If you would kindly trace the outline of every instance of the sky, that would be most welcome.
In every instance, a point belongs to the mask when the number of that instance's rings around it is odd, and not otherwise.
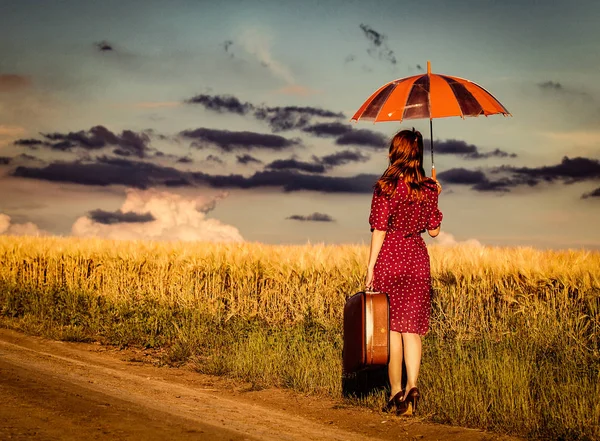
[[[600,93],[600,50],[600,3],[593,1],[440,0],[400,1],[306,0],[302,2],[258,1],[52,0],[0,0],[0,234],[34,234],[139,239],[243,241],[277,244],[370,242],[368,219],[373,184],[386,168],[388,142],[398,130],[415,127],[429,140],[429,120],[377,123],[349,120],[357,109],[379,86],[396,79],[423,73],[429,60],[432,72],[466,78],[486,88],[509,110],[513,117],[446,118],[433,120],[436,170],[443,189],[438,202],[444,216],[440,238],[427,242],[451,245],[464,242],[492,246],[528,246],[545,249],[600,248]],[[431,163],[427,140],[424,165],[429,174]]]

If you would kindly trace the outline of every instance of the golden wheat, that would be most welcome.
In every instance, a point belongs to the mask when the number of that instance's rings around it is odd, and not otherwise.
[[[281,385],[307,391],[340,395],[340,357],[342,312],[346,297],[362,288],[369,248],[363,245],[267,245],[256,243],[229,244],[115,241],[97,239],[0,237],[0,320],[28,330],[67,339],[103,339],[111,343],[169,347],[172,360],[194,360],[200,371],[233,375],[262,385]],[[423,409],[430,420],[537,436],[582,439],[600,437],[600,267],[600,252],[582,250],[544,251],[534,249],[462,246],[450,247],[430,246],[433,293],[430,331],[426,338],[421,382],[428,397]]]

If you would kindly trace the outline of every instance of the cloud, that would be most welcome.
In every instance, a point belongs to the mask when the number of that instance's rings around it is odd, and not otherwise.
[[[519,168],[506,166],[501,167],[496,171],[510,172],[518,176],[524,176],[538,180],[553,181],[560,179],[564,180],[568,183],[570,183],[593,179],[600,179],[600,162],[599,160],[582,157],[569,158],[564,156],[560,164],[533,168],[523,167]]]
[[[539,83],[538,82],[538,87],[542,89],[542,90],[546,90],[563,91],[564,89],[561,83],[552,81],[547,81]]]
[[[24,146],[32,148],[38,148],[36,147],[41,146],[45,145],[45,142],[41,140],[35,139],[19,139],[15,141],[14,140],[14,144],[20,146]]]
[[[379,177],[378,175],[362,174],[350,177],[335,177],[319,175],[309,175],[290,170],[267,170],[257,172],[247,178],[241,175],[211,175],[201,172],[191,173],[193,179],[198,183],[203,183],[216,188],[240,188],[244,189],[264,187],[280,187],[286,192],[290,192],[306,190],[328,193],[372,193],[374,184]]]
[[[224,161],[219,157],[215,155],[209,154],[205,159],[205,161],[210,162],[212,162],[220,164],[224,164]]]
[[[7,92],[11,92],[29,88],[33,85],[30,77],[22,75],[12,74],[0,74],[0,93]]]
[[[290,85],[294,85],[296,83],[294,78],[290,69],[282,63],[274,58],[271,51],[271,44],[272,38],[265,32],[259,29],[253,28],[245,31],[241,37],[241,44],[248,53],[252,55],[265,67],[270,71],[272,75]]]
[[[323,173],[327,170],[324,165],[316,163],[312,163],[296,160],[298,159],[289,158],[291,159],[280,160],[276,160],[266,165],[265,168],[269,169],[278,170],[297,170],[306,172],[311,173]]]
[[[493,157],[497,157],[504,158],[508,157],[513,158],[518,156],[513,153],[509,153],[499,149],[496,149],[490,152],[481,153],[476,145],[468,144],[466,142],[461,140],[450,139],[445,141],[439,141],[434,143],[434,152],[437,154],[452,154],[461,156],[467,159],[483,159]],[[429,140],[426,144],[430,144]]]
[[[537,83],[538,88],[543,91],[548,93],[552,93],[556,95],[571,96],[576,97],[583,98],[590,101],[593,99],[591,95],[585,91],[581,90],[571,87],[565,87],[562,83],[549,80],[544,82]]]
[[[81,149],[89,151],[94,150],[99,150],[111,146],[118,147],[112,152],[120,156],[133,156],[141,158],[145,158],[151,149],[149,146],[150,140],[148,133],[143,132],[137,133],[130,130],[123,130],[119,136],[103,126],[99,125],[93,127],[87,131],[83,131],[64,133],[41,133],[45,140],[27,139],[19,139],[14,142],[15,145],[30,147],[44,146],[56,151],[72,151],[75,149]]]
[[[171,167],[164,167],[146,162],[104,157],[100,157],[94,162],[87,163],[81,162],[55,162],[43,167],[32,167],[20,166],[13,172],[13,176],[55,182],[63,182],[84,185],[100,186],[119,185],[143,189],[159,185],[166,185],[189,186],[194,184],[188,182],[186,173]]]
[[[15,224],[11,222],[11,218],[7,214],[0,213],[0,235],[27,236],[38,236],[47,235],[48,233],[42,230],[36,225],[30,222],[25,223],[21,224]]]
[[[312,118],[345,118],[343,113],[310,106],[277,106],[271,107],[263,105],[255,105],[249,102],[245,102],[232,95],[216,95],[200,94],[186,100],[185,103],[190,104],[199,104],[203,106],[208,110],[222,114],[229,113],[240,115],[251,115],[257,120],[266,122],[274,132],[284,131],[303,128],[311,124]]]
[[[92,162],[55,162],[42,167],[17,167],[12,176],[56,182],[61,182],[95,186],[123,185],[129,187],[143,189],[160,186],[175,187],[195,187],[205,185],[215,188],[236,188],[245,189],[266,187],[279,188],[287,192],[307,190],[328,193],[371,193],[379,175],[362,174],[348,177],[336,177],[304,174],[293,170],[271,170],[259,171],[250,176],[236,174],[224,175],[216,175],[203,172],[186,172],[170,167],[165,167],[142,161],[133,161],[126,159],[101,157]]]
[[[119,210],[111,212],[98,209],[96,210],[90,211],[89,216],[90,219],[95,222],[106,225],[110,225],[120,223],[141,223],[150,222],[156,220],[154,216],[149,212],[145,213],[125,212]]]
[[[347,150],[343,150],[332,154],[323,156],[319,158],[315,156],[313,158],[315,161],[328,167],[332,167],[341,165],[346,164],[352,162],[365,162],[370,159],[370,157],[359,152]]]
[[[567,184],[589,180],[600,180],[600,160],[578,157],[571,159],[565,156],[559,164],[550,166],[532,167],[525,167],[503,166],[492,169],[490,173],[503,176],[492,181],[483,171],[475,171],[462,168],[455,168],[438,173],[438,178],[445,183],[464,185],[472,185],[471,189],[478,191],[509,192],[511,188],[522,186],[534,187],[543,182],[553,182],[559,180]]]
[[[582,196],[583,199],[592,198],[600,198],[600,187],[592,191],[583,195]]]
[[[374,30],[374,29],[367,25],[361,23],[360,28],[363,32],[364,36],[368,39],[371,44],[367,51],[370,56],[379,58],[381,60],[387,61],[393,65],[397,65],[397,60],[393,51],[387,46],[387,36]]]
[[[345,133],[336,139],[336,144],[341,145],[354,145],[367,147],[371,147],[377,149],[385,149],[389,147],[388,137],[387,137],[380,133],[366,129],[358,129],[360,130],[355,130]]]
[[[300,129],[309,125],[313,117],[332,118],[344,118],[343,113],[331,111],[319,108],[308,106],[301,107],[297,106],[286,106],[282,107],[258,107],[254,113],[255,118],[266,121],[274,132],[284,131],[296,129]]]
[[[227,195],[220,195],[215,198],[202,197],[194,198],[186,198],[180,195],[151,189],[145,191],[133,189],[128,189],[126,193],[126,199],[118,212],[133,219],[137,214],[137,219],[151,219],[142,222],[111,218],[109,223],[100,222],[88,216],[83,216],[76,220],[72,227],[72,234],[78,236],[133,240],[140,239],[220,242],[242,242],[243,238],[236,227],[224,224],[216,219],[207,218],[206,214],[215,208],[216,202]],[[105,220],[106,216],[101,216],[101,220]]]
[[[225,40],[222,44],[225,54],[226,52],[232,59],[234,56],[234,54],[230,51],[230,47],[235,43],[231,40]]]
[[[462,168],[454,168],[438,173],[437,176],[439,180],[445,183],[460,184],[476,184],[486,182],[487,178],[483,172],[479,171],[475,171],[469,170]]]
[[[292,215],[286,218],[286,219],[302,221],[328,222],[334,222],[334,219],[329,215],[321,213],[316,212],[306,216],[300,215]]]
[[[441,182],[445,183],[461,185],[472,185],[471,189],[482,192],[508,192],[510,187],[514,187],[518,183],[508,179],[502,179],[494,181],[490,181],[486,175],[481,171],[474,171],[461,168],[454,168],[438,173],[437,177]]]
[[[263,163],[260,160],[248,154],[244,154],[242,155],[237,155],[236,158],[237,162],[241,164],[258,163]]]
[[[245,115],[249,112],[255,109],[254,105],[247,102],[243,103],[236,97],[229,95],[214,95],[200,94],[184,101],[189,104],[201,104],[207,109],[219,113],[233,113],[241,115]]]
[[[334,137],[346,134],[353,130],[352,126],[348,124],[344,124],[336,121],[337,122],[333,122],[319,123],[304,127],[302,131],[318,137]]]
[[[94,45],[97,49],[98,51],[103,52],[107,52],[114,51],[114,49],[113,45],[109,43],[105,40],[102,41],[94,43]]]
[[[193,159],[188,157],[181,157],[176,160],[177,163],[185,163],[183,164],[193,163]]]
[[[344,60],[344,64],[350,63],[354,61],[355,61],[356,57],[354,55],[350,54],[346,56]]]
[[[235,132],[226,130],[222,130],[203,128],[199,128],[194,130],[187,130],[180,132],[181,136],[195,140],[192,146],[199,148],[203,148],[208,145],[215,145],[225,152],[230,152],[236,150],[264,149],[280,151],[287,149],[300,144],[300,140],[295,140],[289,139],[276,135],[244,131]]]
[[[11,163],[12,159],[11,157],[6,157],[0,156],[0,165],[7,165]]]
[[[457,241],[453,235],[444,231],[440,231],[440,233],[435,237],[434,244],[442,246],[460,246],[481,247],[483,246],[478,240],[474,239],[468,239],[464,241]]]

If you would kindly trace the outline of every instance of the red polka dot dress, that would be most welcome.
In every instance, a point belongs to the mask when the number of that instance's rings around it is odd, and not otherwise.
[[[428,331],[431,300],[430,262],[426,246],[421,234],[427,230],[436,229],[441,223],[443,215],[438,208],[438,192],[434,181],[428,179],[424,185],[422,200],[409,199],[407,186],[400,180],[395,193],[390,199],[378,190],[374,191],[369,219],[371,228],[387,232],[374,269],[373,288],[377,291],[388,293],[390,303],[390,329],[402,333],[414,333],[423,335]]]

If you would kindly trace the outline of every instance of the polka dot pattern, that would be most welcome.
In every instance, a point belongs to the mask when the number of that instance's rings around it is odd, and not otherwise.
[[[436,229],[441,223],[443,215],[438,208],[438,198],[437,187],[433,181],[427,180],[423,197],[420,201],[409,199],[407,186],[400,180],[395,194],[389,198],[376,189],[373,195],[369,220],[371,231],[375,229],[387,232],[375,265],[373,285],[374,290],[388,293],[390,303],[390,329],[402,333],[413,333],[424,335],[428,331],[431,299],[430,261],[425,242],[421,236],[426,230]]]

